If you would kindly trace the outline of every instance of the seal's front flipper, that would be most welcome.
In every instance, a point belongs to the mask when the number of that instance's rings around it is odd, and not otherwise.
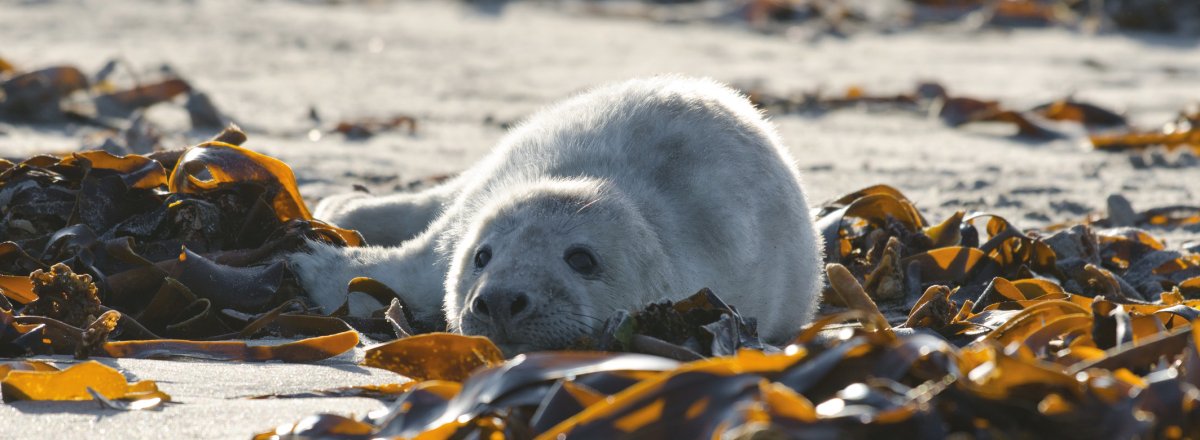
[[[359,231],[370,245],[381,246],[396,246],[414,238],[427,229],[442,213],[457,193],[458,178],[421,192],[411,193],[401,193],[377,196],[361,192],[357,192],[334,195],[321,200],[314,213],[314,217],[341,227]]]
[[[350,293],[349,285],[354,278],[364,277],[371,278],[389,289],[409,307],[417,320],[441,323],[445,270],[431,247],[413,245],[400,247],[341,247],[309,240],[304,251],[287,254],[285,258],[290,268],[296,275],[308,298],[325,313],[331,313],[346,305],[351,316],[368,316],[376,310],[386,307],[390,301],[360,292]]]

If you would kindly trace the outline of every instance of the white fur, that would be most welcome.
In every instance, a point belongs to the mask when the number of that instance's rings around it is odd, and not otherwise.
[[[682,298],[708,286],[745,315],[757,318],[761,333],[771,341],[784,341],[811,318],[820,284],[820,238],[814,229],[796,168],[771,125],[743,96],[711,80],[667,76],[633,80],[597,88],[537,113],[502,140],[487,157],[455,179],[427,192],[380,197],[344,196],[321,202],[316,217],[363,232],[369,242],[396,247],[337,248],[313,243],[311,252],[289,257],[315,302],[330,311],[346,300],[345,284],[354,276],[370,276],[394,288],[423,320],[445,317],[452,330],[487,335],[519,350],[563,347],[617,309],[635,309],[651,301]],[[486,288],[526,291],[535,299],[528,322],[506,331],[491,327],[465,309]],[[582,277],[563,262],[564,249],[578,244],[595,251],[603,271],[593,278]],[[473,257],[481,246],[491,246],[494,257],[483,269],[474,268]]]

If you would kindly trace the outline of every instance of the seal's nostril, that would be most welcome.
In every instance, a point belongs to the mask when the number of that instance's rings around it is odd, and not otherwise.
[[[510,306],[510,316],[514,317],[523,311],[527,307],[529,302],[527,297],[524,293],[520,293],[515,295]]]
[[[472,303],[472,307],[475,312],[483,316],[489,316],[489,311],[485,301],[481,297],[477,297]]]

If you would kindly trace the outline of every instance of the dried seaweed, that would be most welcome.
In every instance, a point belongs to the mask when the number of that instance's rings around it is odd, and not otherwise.
[[[56,66],[19,74],[7,79],[0,84],[0,91],[3,91],[3,99],[0,103],[0,117],[21,120],[44,121],[61,119],[64,115],[60,101],[76,91],[89,87],[87,76],[77,68],[69,66]]]
[[[25,72],[6,62],[0,72],[0,119],[15,122],[55,123],[70,122],[84,123],[101,129],[88,144],[115,154],[137,153],[145,154],[162,148],[160,130],[142,114],[144,110],[152,106],[173,101],[186,94],[188,98],[182,109],[186,110],[195,129],[217,129],[230,122],[203,93],[195,90],[189,82],[165,68],[153,78],[130,74],[133,84],[118,84],[113,78],[118,68],[128,67],[129,62],[110,61],[89,80],[88,75],[75,66],[61,65]]]
[[[400,115],[385,119],[365,119],[354,121],[347,121],[339,122],[331,131],[342,134],[348,139],[360,140],[368,138],[382,132],[398,129],[404,127],[409,135],[415,134],[417,130],[417,124],[416,119],[410,116]]]
[[[673,22],[686,21],[714,21],[722,24],[735,19],[758,31],[797,34],[796,28],[806,29],[814,37],[829,35],[842,37],[866,30],[878,31],[956,23],[975,29],[999,28],[1056,27],[1089,31],[1116,29],[1192,34],[1200,30],[1200,6],[1188,0],[949,0],[909,0],[906,8],[888,3],[889,8],[873,8],[873,3],[843,0],[807,1],[755,0],[716,4],[725,6],[720,13],[708,12],[712,8],[696,8],[695,1],[643,0],[639,2],[604,3],[585,3],[578,7],[588,14]]]
[[[1151,131],[1132,129],[1116,132],[1108,132],[1093,134],[1088,138],[1095,149],[1105,151],[1142,150],[1152,147],[1161,146],[1169,150],[1182,149],[1187,149],[1200,156],[1200,110],[1194,109],[1189,109],[1180,112],[1176,119],[1165,124],[1160,130]]]
[[[844,94],[828,96],[819,92],[809,92],[786,96],[777,95],[758,89],[751,89],[746,92],[751,101],[758,107],[777,113],[819,113],[843,108],[862,106],[874,109],[896,109],[919,113],[926,113],[936,116],[949,127],[959,127],[979,123],[992,123],[1009,124],[1016,128],[1015,136],[1026,140],[1045,141],[1060,139],[1066,136],[1052,125],[1050,121],[1068,121],[1094,128],[1124,125],[1124,117],[1093,104],[1078,102],[1069,98],[1036,106],[1028,111],[1013,110],[996,101],[966,96],[951,95],[940,83],[919,83],[911,92],[894,95],[872,95],[858,87],[850,87]]]

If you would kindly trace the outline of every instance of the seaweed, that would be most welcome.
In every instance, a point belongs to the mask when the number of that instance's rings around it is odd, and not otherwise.
[[[407,385],[388,410],[362,419],[323,413],[259,434],[256,438],[343,436],[351,438],[399,437],[450,438],[502,436],[506,438],[715,437],[736,436],[835,437],[901,436],[906,438],[983,437],[1186,437],[1200,435],[1200,342],[1200,257],[1193,253],[1169,251],[1148,234],[1134,229],[1108,230],[1092,219],[1053,231],[1021,230],[995,215],[957,213],[933,225],[895,188],[875,185],[827,203],[817,210],[819,230],[827,239],[828,285],[818,318],[784,346],[772,347],[753,338],[753,322],[706,290],[682,301],[650,304],[641,309],[617,313],[587,348],[654,353],[570,352],[524,354],[500,363],[479,361],[478,350],[450,351],[446,348],[488,343],[465,336],[438,334],[439,347],[411,354],[408,368],[416,368],[426,356],[445,366],[465,361],[479,367],[463,378],[457,374]],[[414,344],[418,335],[389,344]],[[1137,219],[1157,218],[1141,212]]]

